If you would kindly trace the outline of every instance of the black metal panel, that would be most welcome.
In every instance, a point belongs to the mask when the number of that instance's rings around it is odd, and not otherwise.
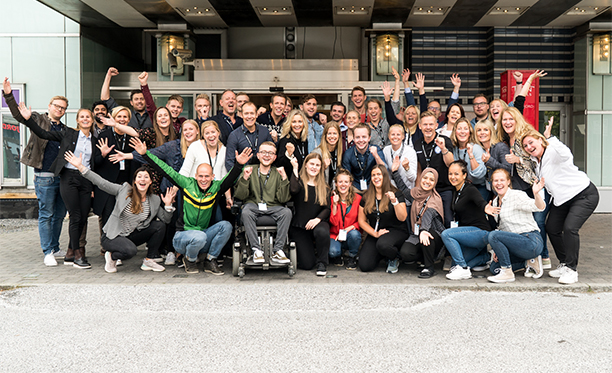
[[[580,2],[580,0],[540,0],[535,4],[516,20],[510,26],[544,26],[552,21]]]
[[[214,9],[229,27],[261,27],[262,25],[253,8],[249,0],[209,0]]]
[[[96,27],[117,27],[117,25],[104,16],[102,15],[92,8],[78,0],[37,0],[41,3],[51,8],[78,23],[82,25]]]
[[[302,0],[292,0],[293,6],[299,26],[305,27],[306,26],[333,26],[333,4],[331,0],[310,0],[306,1]]]
[[[184,19],[164,0],[126,0],[124,1],[133,7],[133,8],[153,22],[158,23],[159,21],[174,22],[184,22]]]
[[[473,26],[480,21],[480,20],[489,10],[492,7],[497,3],[497,0],[480,0],[476,1],[472,0],[458,0],[447,15],[440,26],[443,27],[469,27]]]
[[[375,0],[372,15],[372,23],[405,23],[416,0]]]

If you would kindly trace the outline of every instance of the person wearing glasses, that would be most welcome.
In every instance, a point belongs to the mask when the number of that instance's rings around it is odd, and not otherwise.
[[[470,121],[472,128],[474,128],[477,122],[485,120],[489,117],[489,104],[487,99],[485,95],[481,93],[478,94],[473,97],[473,105],[472,103],[474,114],[477,116]]]
[[[37,197],[39,210],[38,224],[41,247],[44,255],[44,265],[49,266],[57,266],[56,257],[63,257],[66,251],[60,250],[59,243],[63,220],[66,214],[66,208],[60,194],[60,178],[51,171],[51,166],[59,153],[59,141],[49,141],[31,134],[27,146],[24,148],[20,162],[34,168],[34,178],[35,192]],[[30,118],[41,128],[48,131],[60,131],[66,127],[61,121],[68,106],[68,98],[61,96],[55,96],[50,99],[47,113],[41,114],[33,111]],[[25,123],[26,119],[21,114],[13,94],[9,79],[5,77],[3,84],[3,95],[13,117],[20,123]]]

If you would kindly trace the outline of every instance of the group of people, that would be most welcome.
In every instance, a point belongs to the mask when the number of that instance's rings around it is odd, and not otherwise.
[[[435,264],[447,257],[451,262],[448,280],[470,279],[473,271],[490,270],[489,282],[514,282],[516,271],[524,269],[525,277],[539,278],[552,266],[546,243],[548,235],[560,264],[548,274],[564,284],[578,282],[579,229],[597,207],[599,194],[586,175],[574,165],[571,151],[551,134],[552,118],[542,135],[522,115],[526,95],[535,79],[547,75],[539,70],[525,79],[516,71],[516,96],[511,104],[479,94],[473,98],[474,120],[468,120],[458,98],[461,82],[459,75],[450,77],[454,88],[444,115],[439,102],[426,99],[424,75],[417,73],[413,85],[419,92],[419,106],[409,85],[410,71],[394,72],[395,86],[383,82],[384,101],[368,99],[364,89],[356,86],[351,93],[352,111],[341,102],[332,103],[329,116],[319,112],[315,95],[304,95],[297,108],[282,92],[272,95],[269,108],[258,108],[244,92],[223,91],[220,101],[221,110],[212,117],[208,95],[196,96],[194,120],[181,117],[184,101],[180,95],[171,95],[165,107],[156,107],[147,84],[147,72],[139,76],[141,88],[130,93],[131,108],[118,105],[110,95],[110,81],[119,71],[110,67],[103,84],[100,101],[78,111],[76,130],[60,122],[69,103],[62,95],[51,98],[48,114],[39,114],[14,101],[8,79],[3,84],[4,96],[13,116],[33,132],[21,161],[35,169],[35,184],[39,205],[39,231],[45,266],[57,265],[56,257],[77,268],[90,268],[85,252],[87,221],[91,206],[98,217],[106,272],[116,272],[118,264],[137,255],[137,246],[146,243],[147,252],[140,269],[162,272],[167,265],[183,265],[187,273],[199,273],[198,261],[205,272],[220,276],[224,273],[217,259],[230,251],[235,221],[230,209],[236,199],[242,201],[241,219],[254,263],[267,261],[257,238],[256,219],[267,214],[277,223],[276,239],[269,261],[288,264],[285,248],[287,237],[296,244],[298,268],[325,275],[329,264],[365,272],[375,270],[384,259],[387,273],[397,273],[402,262],[420,262],[419,279],[436,276]],[[59,250],[59,234],[66,209],[70,215],[68,251]],[[399,108],[400,82],[404,84],[407,108]],[[286,206],[292,200],[293,211]]]

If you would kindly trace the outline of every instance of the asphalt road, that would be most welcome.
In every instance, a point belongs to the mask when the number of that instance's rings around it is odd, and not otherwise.
[[[334,285],[301,284],[209,285],[176,286],[56,285],[25,288],[0,292],[0,371],[5,372],[271,372],[380,372],[384,371],[413,372],[513,372],[517,371],[540,372],[612,372],[612,293],[548,292],[455,291],[447,289],[409,285],[338,284]]]

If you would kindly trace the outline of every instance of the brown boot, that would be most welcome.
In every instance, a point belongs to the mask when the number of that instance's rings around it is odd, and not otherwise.
[[[74,261],[75,254],[73,250],[69,247],[64,258],[64,265],[72,265]]]

